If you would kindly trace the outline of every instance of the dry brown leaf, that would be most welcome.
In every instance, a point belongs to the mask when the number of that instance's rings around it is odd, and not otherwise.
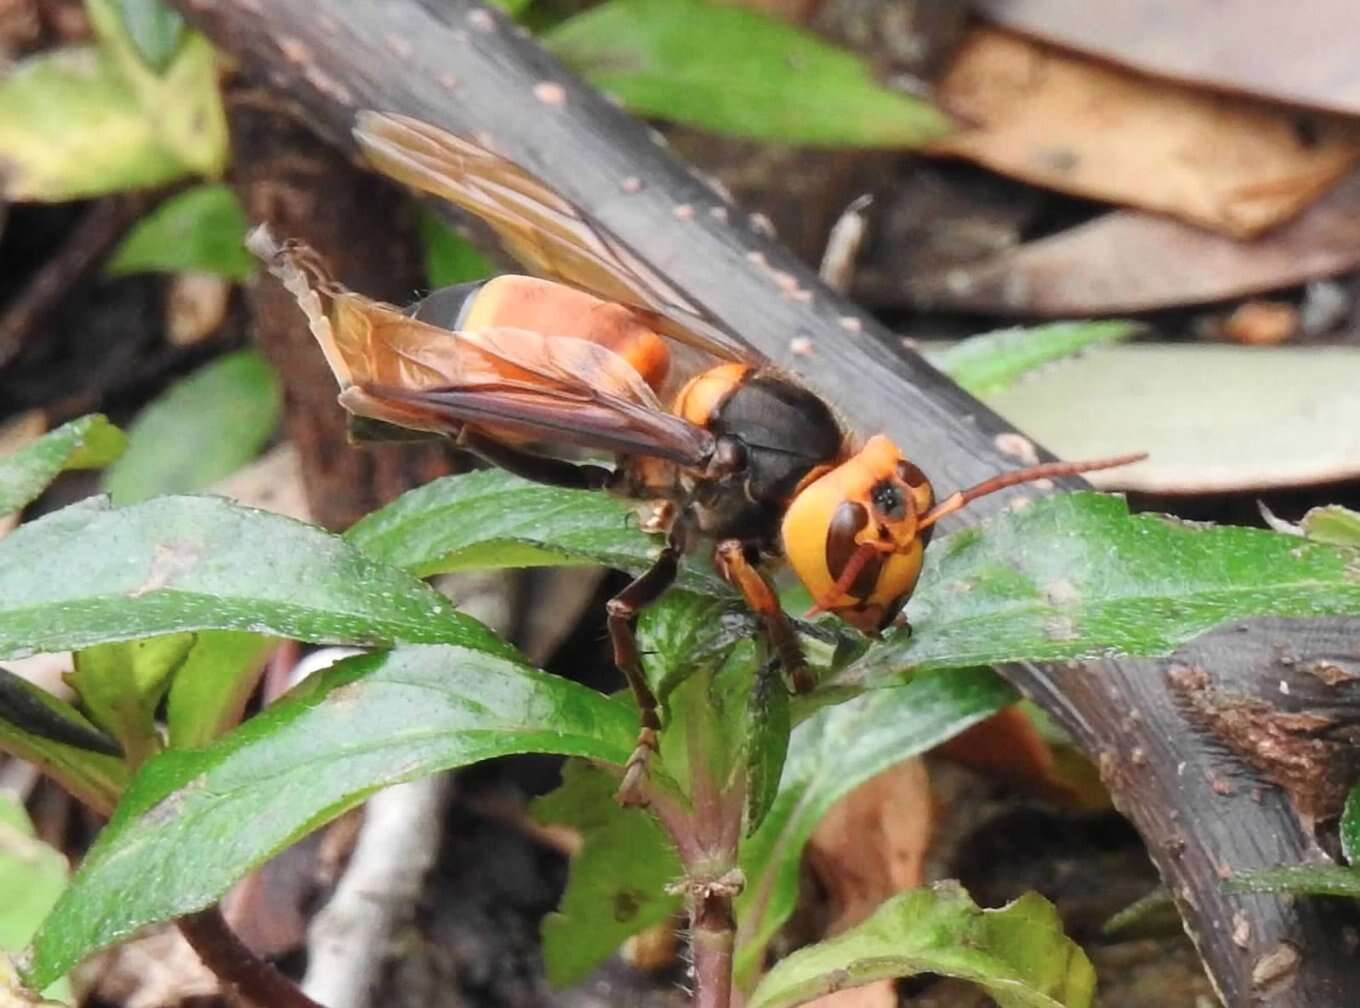
[[[894,982],[889,980],[853,988],[823,996],[807,1003],[808,1008],[895,1008],[899,1003]]]
[[[833,805],[817,826],[808,845],[809,863],[827,891],[833,919],[828,931],[835,934],[864,920],[888,897],[923,883],[925,853],[931,837],[934,815],[928,776],[922,759],[906,760],[871,778]],[[898,1003],[893,981],[883,981],[823,996],[809,1003],[812,1008],[892,1008]]]
[[[808,844],[809,863],[827,891],[833,922],[828,931],[835,934],[864,920],[888,897],[922,883],[925,852],[931,836],[933,811],[927,771],[921,759],[908,759],[866,781],[835,804],[819,823]]]
[[[821,4],[821,0],[721,0],[725,5],[741,7],[796,23],[802,23],[812,16]]]
[[[970,32],[938,86],[937,101],[969,127],[932,145],[931,151],[972,159],[998,172],[1064,192],[1166,213],[1236,237],[1250,237],[1295,215],[1354,165],[1360,157],[1360,126],[1343,118],[1284,109],[1258,100],[1210,92],[1138,74],[986,26]]]
[[[1065,807],[1083,809],[1109,808],[1109,798],[1093,767],[1076,753],[1063,753],[1050,746],[1018,705],[1012,705],[955,736],[934,750],[940,755],[987,776],[1002,780],[1014,787]]]
[[[166,331],[168,343],[177,347],[191,346],[208,338],[218,331],[226,319],[234,283],[221,276],[205,272],[187,271],[173,275],[168,286],[166,301]]]
[[[307,502],[296,448],[290,442],[279,445],[226,479],[215,485],[214,491],[249,506],[289,516],[302,521],[311,521],[312,517]]]
[[[219,993],[220,983],[173,926],[165,925],[150,931],[96,957],[87,964],[92,975],[94,992],[104,1001],[128,1008],[167,1008],[195,998],[207,998]]]
[[[47,432],[47,423],[45,414],[42,410],[32,409],[19,414],[0,424],[0,458],[10,455],[35,441]],[[0,537],[19,525],[21,512],[17,511],[6,515],[0,515]]]
[[[1360,173],[1355,173],[1290,223],[1253,242],[1240,242],[1149,214],[1129,211],[1107,214],[1088,223],[982,261],[904,282],[908,301],[919,307],[1055,317],[1081,316],[1137,312],[1248,296],[1342,273],[1360,264]]]
[[[1150,458],[1125,468],[1092,474],[1091,482],[1100,489],[1166,494],[1236,493],[1360,478],[1360,348],[1334,346],[1248,347],[1229,344],[1133,344],[1092,350],[1042,370],[984,398],[989,406],[1061,457],[1082,458],[1117,445],[1147,450]]]
[[[1350,114],[1360,114],[1360,65],[1355,58],[1353,45],[1338,42],[1360,38],[1360,5],[1353,0],[1309,0],[1306,5],[1245,0],[1169,3],[1164,0],[1121,0],[1117,3],[1073,3],[1069,0],[981,0],[977,6],[985,16],[1008,27],[1157,75]]]

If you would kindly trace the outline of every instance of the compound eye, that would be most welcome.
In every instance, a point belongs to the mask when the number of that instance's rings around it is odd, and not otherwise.
[[[913,463],[903,458],[896,463],[896,475],[909,486],[914,488],[926,485],[928,481],[923,472]]]

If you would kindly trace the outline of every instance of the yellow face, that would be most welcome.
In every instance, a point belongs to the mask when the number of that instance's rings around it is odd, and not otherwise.
[[[876,634],[895,618],[919,578],[926,537],[918,527],[918,521],[933,505],[933,491],[928,481],[888,438],[880,435],[871,438],[859,452],[801,489],[786,511],[781,527],[782,547],[791,566],[821,610],[830,611],[865,633]]]

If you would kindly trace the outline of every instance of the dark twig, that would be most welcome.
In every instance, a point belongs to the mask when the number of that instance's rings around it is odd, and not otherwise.
[[[207,967],[238,995],[261,1008],[323,1008],[306,996],[296,984],[281,973],[271,964],[257,957],[230,929],[217,906],[181,918],[176,922],[182,934]]]
[[[159,198],[143,191],[106,197],[94,203],[57,252],[41,265],[27,285],[0,314],[0,369],[16,357],[49,315],[58,307],[68,291],[97,269],[127,231]]]
[[[1010,468],[1034,447],[999,418],[907,351],[880,324],[821,284],[812,272],[763,235],[652,139],[648,129],[600,97],[501,16],[463,0],[268,0],[176,0],[179,7],[260,81],[271,83],[306,108],[310,127],[349,151],[353,115],[361,107],[400,112],[479,139],[536,173],[582,206],[719,318],[834,401],[862,431],[885,431],[903,445],[945,494]],[[1226,793],[1210,783],[1232,773],[1251,780],[1252,770],[1186,712],[1167,684],[1168,662],[1122,661],[1098,665],[1014,666],[1003,670],[1010,680],[1060,720],[1098,761],[1119,807],[1136,823],[1171,890],[1225,1003],[1236,1006],[1265,1001],[1275,1008],[1360,1003],[1360,973],[1332,911],[1315,901],[1228,894],[1223,877],[1279,861],[1321,858],[1317,843],[1270,784],[1253,782]],[[1332,621],[1327,634],[1293,624],[1271,627],[1270,644],[1301,669],[1336,637],[1360,637],[1356,621]],[[1229,633],[1195,652],[1219,683],[1260,684],[1259,655],[1240,650]],[[1286,944],[1299,950],[1286,982],[1261,983]],[[966,513],[972,522],[1032,489],[1004,491]]]

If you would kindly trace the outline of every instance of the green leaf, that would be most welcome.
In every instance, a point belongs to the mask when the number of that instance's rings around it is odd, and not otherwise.
[[[424,249],[424,260],[427,282],[433,289],[488,278],[496,272],[494,264],[470,242],[457,233],[432,212],[423,208],[418,221],[419,233]]]
[[[141,272],[167,272],[196,271],[217,274],[236,281],[245,281],[253,272],[253,260],[242,244],[247,225],[244,212],[231,188],[219,183],[209,183],[193,187],[167,200],[143,218],[122,242],[105,267],[113,275],[123,275]]]
[[[758,829],[776,799],[788,748],[792,724],[791,720],[789,691],[777,667],[771,665],[757,671],[747,708],[746,741],[746,830],[752,834]]]
[[[166,6],[163,0],[115,0],[126,32],[142,58],[150,68],[159,73],[167,69],[185,34],[186,26],[178,12]]]
[[[0,669],[0,749],[37,766],[70,793],[96,811],[105,814],[111,811],[127,783],[129,771],[122,759],[95,751],[109,742],[95,727],[70,705],[7,670]]]
[[[534,484],[496,469],[439,479],[414,490],[356,523],[346,534],[347,540],[376,557],[420,576],[471,569],[599,564],[639,574],[652,564],[661,546],[660,538],[640,531],[635,505],[603,493],[562,489]],[[679,586],[710,594],[730,592],[712,572],[687,564],[682,570]]]
[[[113,461],[123,452],[126,441],[125,436],[102,415],[91,414],[69,422],[0,460],[0,514],[6,514],[23,508],[40,494],[62,470],[98,468]]]
[[[896,632],[841,673],[840,685],[863,687],[895,682],[904,670],[958,667],[1016,660],[1056,660],[1118,655],[1159,656],[1225,621],[1256,616],[1301,617],[1360,614],[1360,551],[1313,543],[1258,529],[1193,524],[1154,514],[1129,515],[1125,500],[1091,492],[1046,497],[940,541],[927,551],[926,568],[907,610],[913,633]]]
[[[491,5],[499,8],[508,14],[513,17],[517,17],[525,11],[533,2],[533,0],[488,0]]]
[[[1302,895],[1322,895],[1360,898],[1360,872],[1352,868],[1334,864],[1296,864],[1237,874],[1225,884],[1230,891],[1245,893],[1284,892]]]
[[[222,356],[171,387],[140,413],[129,430],[127,452],[106,472],[104,486],[117,504],[131,504],[157,495],[204,489],[231,474],[254,458],[277,429],[282,407],[282,391],[271,365],[255,350],[246,350]]]
[[[169,746],[182,748],[206,745],[239,723],[244,707],[263,670],[265,659],[276,644],[273,638],[240,631],[202,630],[196,634],[196,642],[174,677],[168,695],[166,716]]]
[[[160,749],[161,745],[155,722],[156,709],[169,687],[171,676],[186,658],[195,641],[193,633],[181,633],[130,641],[99,645],[76,652],[71,684],[96,723],[110,732],[119,740],[131,765],[134,769]]]
[[[68,870],[66,859],[62,854],[38,838],[21,803],[5,792],[0,790],[0,891],[6,894],[0,904],[0,952],[16,953],[28,943],[66,885]],[[73,1003],[69,985],[62,981],[45,994]],[[4,1001],[5,979],[0,975],[0,1001]]]
[[[1159,885],[1144,896],[1113,914],[1101,927],[1101,935],[1108,938],[1116,938],[1122,941],[1143,937],[1153,937],[1174,935],[1184,930],[1184,924],[1174,900],[1166,886]]]
[[[147,66],[110,0],[88,0],[87,7],[99,44],[50,51],[22,60],[0,83],[0,151],[4,151],[4,171],[0,173],[0,195],[9,200],[64,201],[124,190],[160,186],[187,174],[221,175],[227,155],[226,122],[218,91],[216,58],[207,40],[193,32],[182,39],[163,74]]]
[[[27,523],[0,540],[0,657],[16,657],[38,652],[82,649],[99,643],[205,628],[248,630],[308,641],[378,646],[400,643],[456,643],[489,648],[505,647],[483,625],[459,613],[445,597],[409,575],[378,562],[337,537],[304,523],[211,497],[165,497],[114,510],[102,498],[77,504]]]
[[[45,984],[94,951],[127,937],[141,926],[198,910],[216,901],[231,884],[285,846],[352,807],[379,788],[481,760],[514,753],[545,752],[579,756],[621,765],[632,751],[637,724],[629,708],[577,684],[531,669],[501,646],[494,652],[436,645],[350,658],[316,675],[217,742],[202,749],[170,749],[145,763],[32,945],[26,979],[35,986]]]
[[[1098,321],[1059,322],[1028,328],[1011,328],[974,336],[926,355],[932,364],[968,391],[980,395],[1000,391],[1031,370],[1076,353],[1090,346],[1122,341],[1139,332],[1139,324],[1126,321]]]
[[[217,56],[212,46],[203,35],[193,31],[183,37],[171,62],[161,71],[147,65],[112,0],[86,0],[86,9],[102,51],[109,56],[151,126],[156,144],[178,161],[183,171],[215,178],[222,174],[229,153],[226,119],[219,90]]]
[[[1305,535],[1316,542],[1345,546],[1360,547],[1360,513],[1339,505],[1328,505],[1310,509],[1304,516],[1300,523]]]
[[[749,988],[759,974],[767,945],[791,914],[797,900],[802,852],[815,826],[836,801],[867,779],[948,739],[1015,700],[1014,690],[988,669],[927,673],[898,688],[871,692],[840,705],[824,708],[794,729],[779,793],[763,823],[741,850],[741,863],[748,883],[738,900],[739,936],[735,970],[741,986]]]
[[[977,982],[1003,1008],[1085,1008],[1092,1003],[1096,974],[1081,948],[1063,935],[1060,918],[1052,905],[1032,892],[997,910],[978,908],[957,883],[940,883],[932,887],[903,893],[884,903],[868,920],[833,938],[796,952],[777,964],[761,982],[747,1008],[793,1008],[828,993],[880,980],[929,973]]]
[[[598,87],[618,96],[632,111],[753,139],[832,146],[912,147],[942,136],[949,128],[948,119],[926,102],[877,85],[860,58],[788,23],[735,6],[692,0],[610,0],[555,27],[543,38],[544,44]]]
[[[1340,823],[1340,837],[1343,853],[1348,863],[1353,868],[1360,867],[1356,862],[1360,862],[1360,783],[1356,783],[1351,789],[1345,802]]]
[[[560,989],[578,982],[629,937],[673,915],[681,906],[680,897],[666,894],[666,887],[683,876],[679,858],[653,817],[620,807],[614,798],[618,779],[586,764],[570,761],[563,766],[561,787],[531,803],[530,813],[541,823],[571,826],[581,833],[582,849],[571,857],[566,888],[557,911],[546,916],[542,923],[543,957],[550,985]]]
[[[0,151],[4,152],[5,170],[0,176],[0,195],[15,201],[65,201],[122,190],[163,185],[185,173],[177,158],[157,142],[154,127],[109,57],[92,47],[76,47],[45,52],[20,61],[0,83]]]

